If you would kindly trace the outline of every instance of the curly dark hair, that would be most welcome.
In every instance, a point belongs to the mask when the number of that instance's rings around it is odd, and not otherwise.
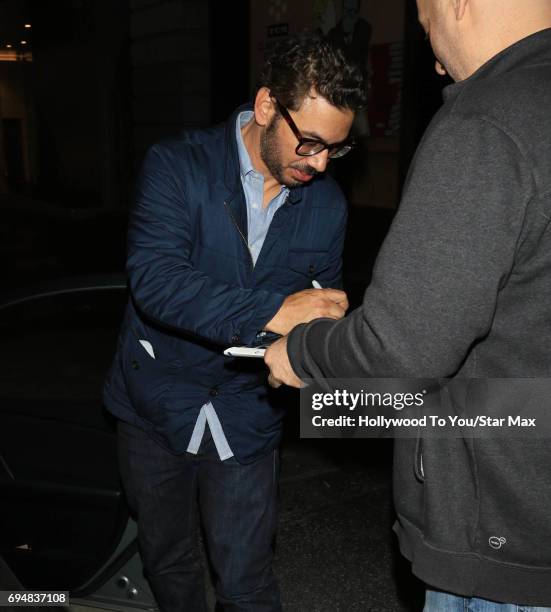
[[[259,80],[259,87],[267,87],[280,103],[292,110],[298,110],[307,94],[313,90],[322,96],[334,106],[355,111],[366,105],[367,89],[367,81],[366,72],[348,55],[344,49],[325,37],[310,35],[306,36],[291,37],[276,45],[266,61]]]

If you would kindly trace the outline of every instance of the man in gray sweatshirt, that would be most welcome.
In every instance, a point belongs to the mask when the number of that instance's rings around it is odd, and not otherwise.
[[[444,91],[445,102],[427,130],[410,169],[400,208],[379,256],[361,307],[339,322],[320,319],[298,327],[268,350],[265,358],[273,385],[301,386],[299,378],[423,377],[460,379],[547,378],[551,377],[551,0],[418,0],[419,17],[435,51],[437,72],[450,74],[455,82]],[[403,554],[412,561],[412,571],[428,585],[425,610],[517,610],[516,606],[551,606],[551,445],[548,440],[462,439],[431,439],[395,441],[394,492],[397,517],[395,528]],[[489,414],[500,414],[498,399],[489,393],[482,408]]]

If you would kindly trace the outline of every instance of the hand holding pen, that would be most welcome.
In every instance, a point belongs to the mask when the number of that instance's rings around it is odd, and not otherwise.
[[[268,331],[284,335],[288,334],[297,324],[306,323],[317,318],[324,318],[339,319],[344,317],[349,306],[346,294],[342,291],[334,289],[323,289],[317,280],[313,280],[313,289],[307,289],[288,296],[283,302],[279,310],[265,328]]]

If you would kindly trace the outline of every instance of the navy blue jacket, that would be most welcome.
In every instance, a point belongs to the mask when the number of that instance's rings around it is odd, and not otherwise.
[[[275,214],[255,267],[247,246],[247,211],[241,181],[235,130],[239,109],[225,125],[182,133],[181,137],[153,146],[146,155],[137,191],[137,200],[129,222],[127,271],[131,296],[122,325],[115,357],[104,388],[104,403],[112,414],[147,431],[152,437],[177,454],[186,451],[201,405],[212,400],[233,453],[240,462],[248,462],[272,449],[279,442],[283,410],[273,398],[278,394],[266,387],[266,370],[261,360],[224,357],[223,350],[230,345],[251,343],[280,307],[286,296],[311,286],[314,278],[327,287],[341,287],[341,257],[346,221],[346,201],[334,180],[328,176],[317,176],[309,185],[291,189],[286,203]],[[156,358],[152,358],[138,340],[150,341]]]

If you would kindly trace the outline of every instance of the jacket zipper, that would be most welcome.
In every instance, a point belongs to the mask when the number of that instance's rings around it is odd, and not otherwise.
[[[226,202],[223,203],[230,216],[246,248],[250,258],[251,267],[254,271],[254,260],[250,248],[246,239],[230,208]]]

